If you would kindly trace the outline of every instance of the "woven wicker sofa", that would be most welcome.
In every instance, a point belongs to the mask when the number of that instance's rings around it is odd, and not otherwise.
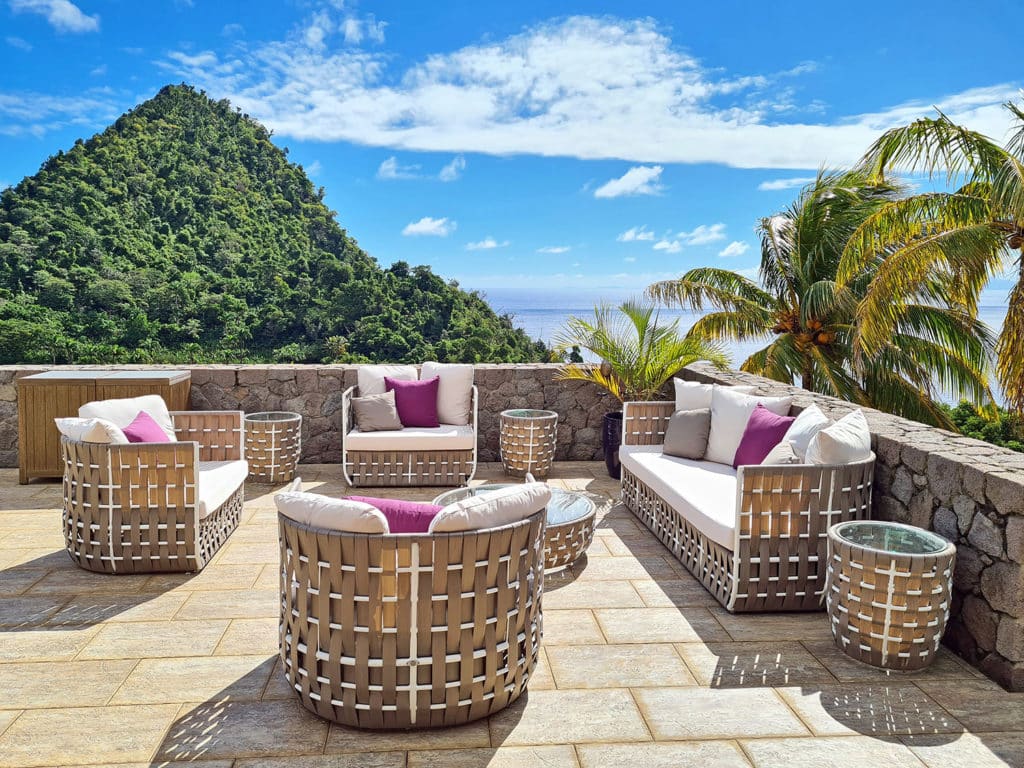
[[[342,403],[342,466],[346,482],[351,486],[459,486],[468,484],[475,474],[477,465],[478,413],[478,389],[472,384],[467,423],[442,423],[436,427],[409,427],[392,431],[360,432],[355,423],[351,399],[360,395],[360,386],[350,387],[344,391]],[[359,376],[374,368],[399,370],[410,366],[363,366]]]
[[[826,575],[828,529],[833,523],[869,517],[875,458],[846,465],[770,465],[740,466],[736,470],[721,464],[662,456],[661,449],[674,402],[631,402],[624,405],[623,441],[620,451],[623,502],[730,612],[820,610]]]
[[[192,572],[201,570],[237,527],[242,509],[247,465],[242,456],[242,413],[238,411],[194,411],[170,413],[177,442],[112,444],[84,442],[61,436],[61,449],[64,466],[64,502],[63,523],[67,552],[78,566],[91,571],[116,574],[167,572]]]
[[[293,519],[278,502],[279,537],[281,549],[281,587],[280,655],[286,679],[304,707],[323,718],[349,726],[377,729],[425,728],[458,725],[489,716],[512,703],[524,692],[538,661],[542,623],[545,510],[530,506],[520,519],[494,528],[440,533],[392,534],[343,531]]]

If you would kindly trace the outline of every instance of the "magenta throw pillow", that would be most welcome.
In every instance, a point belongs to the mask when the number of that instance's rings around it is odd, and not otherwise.
[[[734,458],[733,468],[743,465],[759,465],[773,448],[781,442],[796,417],[778,416],[758,402],[749,419]]]
[[[427,533],[432,520],[443,507],[427,503],[380,498],[356,496],[347,496],[348,500],[366,503],[379,509],[388,521],[390,533]]]
[[[123,428],[123,432],[130,443],[164,443],[171,442],[162,428],[146,411],[140,411],[130,424]]]
[[[419,381],[396,380],[389,377],[384,378],[386,391],[395,391],[396,410],[403,427],[439,427],[437,399],[439,383],[439,375],[430,379]]]

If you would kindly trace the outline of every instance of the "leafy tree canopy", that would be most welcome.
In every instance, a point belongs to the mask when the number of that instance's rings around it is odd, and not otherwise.
[[[0,199],[0,363],[234,362],[245,361],[304,362],[417,361],[524,362],[548,359],[546,347],[513,327],[510,317],[496,315],[480,295],[461,290],[424,267],[399,262],[383,270],[341,227],[299,165],[291,164],[265,128],[224,101],[214,101],[190,86],[169,86],[119,119],[105,131],[48,159],[37,173],[5,191]]]

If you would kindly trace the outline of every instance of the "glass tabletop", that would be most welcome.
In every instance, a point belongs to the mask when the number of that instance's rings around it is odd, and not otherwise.
[[[837,525],[834,530],[837,537],[858,546],[898,554],[925,555],[936,554],[946,549],[949,544],[946,540],[931,532],[910,526],[879,521],[856,521]]]
[[[300,414],[293,412],[258,412],[256,413],[246,414],[244,418],[248,421],[261,422],[288,421],[300,418]]]
[[[547,519],[548,525],[560,525],[570,523],[584,518],[595,511],[595,504],[584,494],[552,488],[552,497],[547,509]],[[443,506],[469,497],[484,494],[515,485],[514,483],[483,484],[472,488],[458,488],[441,494],[432,501],[436,505]]]
[[[557,413],[549,410],[535,409],[511,409],[502,411],[501,416],[508,418],[530,418],[534,419],[539,418],[557,417]]]

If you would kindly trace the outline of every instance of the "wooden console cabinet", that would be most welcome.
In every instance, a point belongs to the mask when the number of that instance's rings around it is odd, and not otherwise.
[[[127,371],[93,370],[55,370],[18,378],[19,482],[23,485],[33,478],[59,478],[63,476],[60,455],[60,438],[54,422],[55,418],[78,416],[78,408],[89,401],[134,397],[149,394],[160,394],[171,411],[190,410],[190,372],[179,370]]]

